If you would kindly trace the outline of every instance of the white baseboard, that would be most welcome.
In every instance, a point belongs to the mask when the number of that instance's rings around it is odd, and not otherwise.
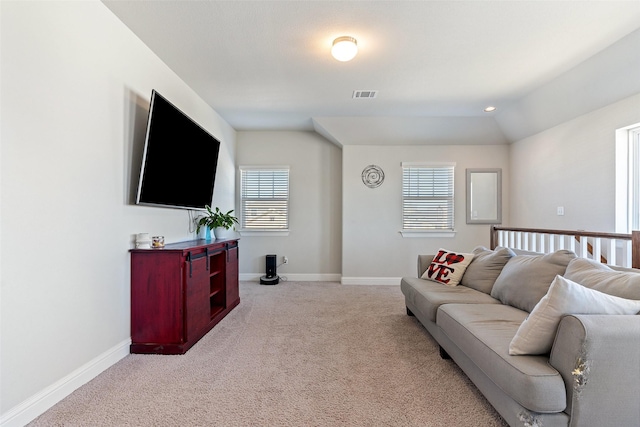
[[[281,282],[288,281],[315,281],[338,282],[344,285],[399,285],[402,277],[344,277],[339,274],[279,274]],[[258,282],[265,273],[245,273],[239,275],[239,281],[251,281]]]
[[[393,278],[395,277],[345,277],[343,276],[341,280],[341,284],[346,285],[400,285],[401,278],[399,277]]]
[[[47,387],[8,411],[0,417],[0,426],[5,427],[22,427],[39,416],[60,401],[77,389],[91,380],[129,354],[130,350],[131,338],[123,341],[77,369],[53,384]]]
[[[340,282],[341,278],[341,274],[278,274],[282,281],[317,281],[336,282]],[[258,282],[264,274],[256,273],[247,273],[239,275],[239,281],[253,281]]]

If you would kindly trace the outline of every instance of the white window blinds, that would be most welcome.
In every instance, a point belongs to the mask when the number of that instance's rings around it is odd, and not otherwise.
[[[410,230],[454,230],[454,164],[444,164],[410,163],[402,162],[403,171],[402,188],[402,207],[403,229]]]
[[[287,230],[289,225],[288,220],[289,190],[289,167],[266,168],[258,167],[240,167],[241,180],[241,228],[248,230]]]

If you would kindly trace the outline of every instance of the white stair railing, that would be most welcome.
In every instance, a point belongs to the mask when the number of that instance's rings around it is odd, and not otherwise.
[[[575,252],[577,256],[616,266],[640,268],[640,231],[634,231],[630,234],[614,233],[591,232],[582,230],[561,230],[539,229],[491,226],[491,247],[502,246],[527,251],[542,253],[549,253],[561,249],[565,249]]]

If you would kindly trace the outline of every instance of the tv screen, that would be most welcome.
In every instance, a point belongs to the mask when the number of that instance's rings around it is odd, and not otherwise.
[[[212,202],[220,142],[161,95],[153,89],[151,97],[140,178],[136,200],[136,204],[199,210],[203,209]]]

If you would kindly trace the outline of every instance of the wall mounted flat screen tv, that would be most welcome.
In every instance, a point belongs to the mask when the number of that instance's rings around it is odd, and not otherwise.
[[[151,97],[140,178],[135,204],[187,209],[201,210],[212,203],[214,186],[220,145],[219,141],[157,92],[153,89]]]

